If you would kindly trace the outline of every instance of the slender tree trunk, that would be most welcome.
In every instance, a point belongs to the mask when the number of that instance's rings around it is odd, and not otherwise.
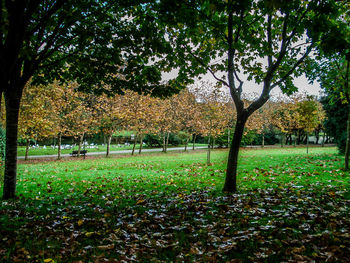
[[[265,137],[263,132],[262,134],[262,148],[264,148],[265,144]]]
[[[349,103],[349,108],[347,124],[347,136],[346,140],[345,157],[345,170],[349,170],[349,161],[350,145],[350,105]]]
[[[307,151],[306,151],[308,155],[309,151],[309,132],[307,131],[306,135],[306,139]]]
[[[25,160],[28,160],[28,155],[30,143],[30,141],[28,138],[26,141],[26,147],[25,156]]]
[[[187,149],[189,138],[186,138],[185,143],[185,148],[184,150],[186,153]]]
[[[9,199],[15,197],[16,189],[17,161],[17,145],[18,125],[19,109],[20,103],[23,87],[8,87],[9,90],[4,92],[5,97],[6,115],[6,150],[5,167],[4,178],[3,195],[3,199]]]
[[[84,136],[84,132],[81,136],[80,134],[79,140],[78,151],[77,156],[80,157],[80,154],[83,141]]]
[[[208,138],[208,143],[207,158],[207,164],[209,165],[210,164],[211,154],[211,144],[210,146],[211,140],[210,141],[211,136],[210,135]]]
[[[61,132],[59,133],[58,134],[58,155],[57,159],[60,160],[61,158],[61,148],[62,136]]]
[[[324,130],[323,132],[322,143],[322,147],[324,147],[326,134]]]
[[[192,150],[194,151],[195,150],[195,146],[196,134],[193,134],[193,141]]]
[[[166,133],[164,133],[162,134],[163,144],[162,146],[163,150],[161,151],[166,152],[165,143],[166,145]]]
[[[134,138],[134,141],[131,155],[134,155],[136,145],[137,139],[136,135]]]
[[[140,135],[140,141],[139,154],[141,154],[143,145],[143,135]]]
[[[108,157],[110,153],[110,146],[112,139],[112,135],[111,133],[108,137],[107,142],[107,146],[106,157]]]
[[[228,128],[228,132],[227,143],[227,148],[230,147],[230,136],[231,130],[232,129]]]
[[[168,145],[169,141],[170,132],[168,132],[167,135],[165,147],[165,152],[167,152]]]
[[[283,148],[283,145],[284,135],[285,134],[281,133],[281,137],[280,141],[281,145],[281,148]]]
[[[236,192],[237,190],[237,170],[238,160],[239,150],[241,142],[243,135],[245,124],[247,120],[248,116],[242,116],[242,114],[238,115],[234,133],[233,138],[231,142],[231,146],[229,152],[227,167],[225,182],[224,186],[223,191],[228,192]]]

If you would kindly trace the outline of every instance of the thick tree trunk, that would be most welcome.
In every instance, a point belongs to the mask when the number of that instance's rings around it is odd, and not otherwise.
[[[61,158],[61,148],[62,136],[61,132],[59,133],[58,134],[58,155],[57,159],[60,160]]]
[[[238,115],[234,133],[229,152],[227,167],[225,182],[223,190],[225,192],[236,192],[237,190],[237,170],[238,160],[239,150],[241,142],[243,135],[245,124],[247,120],[248,116],[240,116]]]
[[[349,162],[350,146],[350,104],[349,106],[348,118],[347,123],[347,135],[345,151],[345,170],[349,170]]]
[[[106,157],[108,157],[110,153],[110,146],[112,139],[112,134],[108,136],[107,142],[107,146]]]
[[[143,135],[140,135],[140,141],[139,154],[141,154],[143,145]]]
[[[193,134],[193,141],[192,150],[195,150],[195,146],[196,134]]]
[[[26,141],[26,147],[25,156],[25,160],[28,160],[28,155],[30,143],[30,141],[28,138]]]
[[[18,122],[20,101],[22,93],[23,88],[17,87],[13,87],[13,89],[9,89],[9,91],[5,91],[6,119],[6,152],[5,167],[4,178],[3,195],[3,199],[9,199],[15,197],[16,187],[17,163],[17,144],[18,126]]]

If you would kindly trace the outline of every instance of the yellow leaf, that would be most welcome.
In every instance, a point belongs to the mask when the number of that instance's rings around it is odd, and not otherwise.
[[[86,237],[90,237],[94,234],[96,233],[94,232],[86,232],[85,235]]]
[[[82,226],[84,222],[83,220],[78,220],[77,224],[79,225],[77,226]]]
[[[44,259],[44,262],[47,263],[54,263],[55,261],[53,259],[49,258],[48,259]]]
[[[145,202],[145,200],[141,199],[139,200],[138,200],[136,204],[141,204]]]

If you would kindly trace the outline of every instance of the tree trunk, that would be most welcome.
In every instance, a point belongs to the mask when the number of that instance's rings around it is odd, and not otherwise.
[[[281,142],[281,148],[283,148],[283,143],[284,135],[285,134],[281,133],[280,144]]]
[[[137,139],[135,135],[134,140],[131,156],[132,155],[134,155],[136,145]]]
[[[349,161],[350,145],[350,105],[349,103],[349,108],[347,124],[347,136],[346,140],[345,155],[345,170],[349,170]]]
[[[17,163],[17,145],[18,125],[19,109],[20,103],[23,87],[8,87],[9,91],[4,92],[5,97],[6,115],[6,150],[5,167],[4,178],[3,195],[3,199],[9,199],[15,197],[16,187]]]
[[[322,145],[322,147],[324,147],[326,134],[324,130],[323,132]]]
[[[79,140],[78,151],[77,156],[80,157],[81,148],[83,143],[84,136],[84,132],[82,135],[81,134]]]
[[[225,182],[223,190],[225,192],[236,192],[237,190],[237,170],[238,160],[239,150],[241,142],[243,135],[245,124],[247,120],[248,116],[240,114],[240,116],[238,115],[234,133],[233,138],[231,142],[231,146],[229,152],[227,167]]]
[[[230,145],[230,134],[231,130],[232,129],[228,128],[228,132],[227,143],[227,149]]]
[[[187,147],[189,139],[187,138],[186,137],[185,143],[185,147],[184,151],[186,152],[187,151]]]
[[[25,160],[28,160],[28,155],[30,143],[30,141],[28,138],[26,141],[26,147],[25,156]]]
[[[309,133],[307,130],[306,137],[306,142],[307,148],[306,146],[307,150],[308,151],[306,151],[308,155],[309,151]]]
[[[210,140],[211,136],[209,136],[208,139],[208,143],[207,158],[207,165],[211,164],[210,163],[211,151],[211,146],[210,145],[211,141]]]
[[[166,145],[166,135],[164,132],[162,135],[163,143],[162,148],[163,148],[162,152],[166,152],[165,143]]]
[[[110,146],[112,139],[112,134],[108,136],[107,142],[107,146],[106,157],[108,157],[110,153]]]
[[[57,159],[60,160],[61,158],[61,148],[62,136],[61,132],[59,133],[58,134],[58,155]]]
[[[167,152],[168,145],[169,141],[170,132],[168,132],[167,135],[165,147],[165,152]]]
[[[195,150],[195,146],[196,134],[193,134],[193,141],[192,150]]]
[[[262,148],[264,148],[265,144],[265,137],[263,132],[262,134]]]
[[[144,136],[140,135],[140,142],[139,153],[140,155],[142,150],[143,144],[143,137]]]

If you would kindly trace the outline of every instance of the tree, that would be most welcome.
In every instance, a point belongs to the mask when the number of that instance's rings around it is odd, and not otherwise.
[[[168,36],[176,51],[168,56],[178,64],[180,77],[189,78],[209,71],[217,81],[228,88],[236,107],[236,121],[234,134],[229,153],[224,191],[231,192],[236,191],[237,164],[239,149],[247,119],[268,101],[271,90],[276,87],[280,87],[284,93],[290,94],[297,90],[292,81],[294,77],[302,74],[302,64],[308,57],[321,35],[320,31],[315,29],[332,15],[336,15],[337,7],[333,0],[305,1],[275,1],[271,0],[249,1],[245,0],[239,1],[230,0],[226,1],[190,1],[182,0],[170,5],[168,1],[162,1],[159,8],[165,23],[169,25]],[[244,81],[242,75],[246,75],[247,80],[254,80],[263,87],[261,95],[246,108],[242,96]],[[225,72],[227,77],[221,76],[221,72]]]
[[[108,157],[110,152],[110,146],[113,134],[119,129],[125,127],[126,120],[125,122],[127,112],[126,108],[125,99],[123,101],[123,96],[121,95],[108,96],[104,94],[96,98],[97,102],[95,106],[95,110],[97,111],[97,118],[99,125],[100,130],[107,136],[107,144],[106,157]]]
[[[170,46],[166,44],[164,31],[144,12],[145,6],[143,1],[50,0],[46,1],[32,0],[25,1],[19,0],[5,0],[0,2],[0,99],[4,93],[6,109],[6,154],[3,199],[14,198],[16,189],[18,116],[23,89],[33,75],[35,83],[46,83],[56,78],[61,81],[76,80],[81,88],[92,89],[96,92],[102,92],[105,84],[111,84],[113,91],[120,91],[125,88],[146,92],[152,92],[163,95],[178,91],[179,85],[174,89],[165,85],[160,85],[161,77],[160,69],[165,68],[157,62],[149,63],[151,57],[160,56],[165,52],[170,52]]]
[[[314,130],[315,130],[318,125],[323,122],[325,116],[323,111],[322,106],[314,97],[310,96],[306,96],[306,98],[298,102],[297,105],[296,111],[298,114],[300,127],[304,129],[306,132],[307,154],[308,153],[309,139],[309,134]]]
[[[53,129],[54,125],[52,117],[50,119],[51,112],[50,101],[48,96],[47,91],[44,86],[33,86],[27,85],[24,91],[22,102],[20,107],[19,120],[19,133],[22,138],[26,140],[26,144],[25,161],[28,157],[29,146],[31,139],[45,138],[53,135],[54,130]]]
[[[347,105],[348,109],[344,111],[348,113],[347,122],[345,152],[345,170],[349,170],[350,140],[350,59],[350,28],[349,24],[350,20],[350,13],[349,9],[350,5],[348,1],[338,1],[339,9],[343,14],[327,21],[328,29],[326,31],[324,27],[318,29],[324,31],[323,36],[318,44],[320,50],[318,60],[310,65],[309,68],[308,74],[312,81],[318,80],[330,98],[331,103],[335,102],[336,103],[340,102]],[[342,107],[338,107],[340,111],[343,111]]]

